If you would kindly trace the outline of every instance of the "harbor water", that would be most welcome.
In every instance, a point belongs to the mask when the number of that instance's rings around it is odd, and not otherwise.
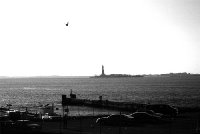
[[[187,77],[149,77],[127,78],[12,78],[0,79],[0,105],[3,106],[7,104],[11,104],[15,107],[21,106],[22,107],[37,107],[41,105],[50,104],[54,103],[57,104],[61,104],[62,94],[66,94],[69,98],[70,91],[72,88],[73,93],[76,94],[77,98],[84,99],[98,100],[101,95],[103,100],[118,101],[123,101],[130,102],[147,104],[148,103],[154,104],[155,103],[164,103],[171,104],[175,106],[192,107],[200,107],[200,76],[189,76]],[[86,113],[93,114],[91,108],[87,113],[88,107]],[[78,111],[79,108],[74,107],[74,111]],[[84,110],[79,109],[82,113]]]

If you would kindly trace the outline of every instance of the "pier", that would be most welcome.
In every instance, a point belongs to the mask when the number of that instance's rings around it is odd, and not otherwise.
[[[99,100],[80,99],[74,98],[73,97],[67,98],[66,95],[62,95],[62,105],[65,106],[85,106],[99,108],[109,109],[123,111],[134,112],[139,109],[144,109],[146,105],[147,104],[141,104],[129,102],[118,102],[106,100],[102,100],[102,96],[99,96]]]

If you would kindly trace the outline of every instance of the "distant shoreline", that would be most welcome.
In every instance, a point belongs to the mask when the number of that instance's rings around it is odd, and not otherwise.
[[[200,74],[191,74],[189,75],[131,75],[125,76],[121,75],[123,76],[112,75],[100,76],[102,75],[96,76],[98,75],[92,76],[17,76],[13,77],[5,76],[0,76],[0,79],[16,79],[20,78],[18,79],[29,78],[136,78],[151,77],[173,77],[171,78],[176,77],[200,77]]]
[[[200,74],[194,74],[183,72],[185,73],[175,73],[159,74],[139,74],[135,75],[125,74],[114,74],[102,75],[86,76],[62,76],[58,75],[42,76],[0,76],[0,79],[18,78],[129,78],[134,77],[132,78],[139,77],[183,77],[196,76],[200,76]]]
[[[190,76],[194,77],[193,76],[197,77],[195,76],[200,76],[200,74],[196,74],[182,73],[172,73],[168,74],[153,74],[145,75],[147,74],[139,75],[134,75],[120,74],[116,74],[104,75],[100,75],[92,76],[89,78],[133,78],[148,77],[192,77]]]
[[[5,76],[0,76],[0,79],[9,79],[22,78],[90,78],[90,76],[17,76],[13,77]]]

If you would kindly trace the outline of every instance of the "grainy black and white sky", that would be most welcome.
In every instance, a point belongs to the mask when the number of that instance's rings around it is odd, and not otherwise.
[[[119,73],[128,74],[154,74],[176,72],[200,73],[200,37],[200,0],[103,0],[99,1],[95,0],[36,0],[29,1],[25,0],[0,0],[0,76],[37,76],[46,75],[89,76],[101,73],[101,65],[105,65],[105,74]],[[69,27],[64,26],[69,21]]]

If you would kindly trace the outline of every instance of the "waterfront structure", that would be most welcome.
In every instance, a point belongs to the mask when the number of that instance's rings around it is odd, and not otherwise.
[[[103,64],[102,67],[102,71],[101,75],[92,77],[90,78],[113,78],[126,77],[145,77],[142,75],[136,75],[122,74],[114,74],[106,75],[105,72]]]
[[[102,72],[101,76],[105,76],[104,70],[104,66],[102,64]]]

